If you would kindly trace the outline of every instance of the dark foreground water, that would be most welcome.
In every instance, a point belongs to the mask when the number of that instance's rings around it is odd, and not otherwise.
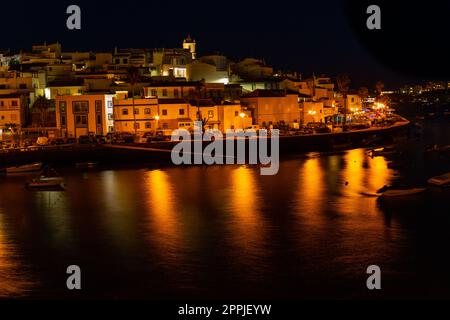
[[[365,298],[450,297],[450,264],[448,260],[450,241],[450,189],[431,188],[426,194],[382,203],[369,195],[384,185],[397,181],[420,185],[430,176],[450,171],[449,157],[423,154],[423,145],[436,142],[450,143],[450,121],[430,121],[426,124],[425,140],[402,142],[402,153],[392,158],[368,157],[364,148],[336,154],[310,154],[282,160],[277,176],[260,176],[258,167],[235,166],[179,167],[151,170],[147,168],[91,171],[61,170],[67,181],[67,190],[63,192],[29,192],[24,187],[26,177],[0,178],[0,297],[65,298],[225,298]],[[74,292],[66,290],[66,267],[74,263],[82,268],[82,291]],[[372,264],[380,265],[382,272],[382,291],[370,292],[366,289],[366,267]],[[390,161],[396,169],[387,168]]]

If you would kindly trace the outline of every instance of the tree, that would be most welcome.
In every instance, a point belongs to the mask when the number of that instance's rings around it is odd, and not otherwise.
[[[377,93],[377,97],[380,97],[384,88],[384,83],[380,81],[378,81],[375,85],[375,89]]]
[[[364,102],[367,98],[369,94],[369,91],[367,87],[360,87],[358,91],[358,94],[361,99],[363,102],[364,105]]]
[[[343,97],[344,103],[343,101],[343,106],[344,124],[346,124],[347,120],[347,96],[349,89],[350,81],[351,83],[349,76],[346,74],[339,74],[337,78],[337,82],[338,88]]]
[[[4,125],[4,129],[5,131],[9,131],[10,133],[11,138],[11,142],[13,142],[15,140],[15,136],[17,132],[17,124],[13,123],[5,123]]]
[[[134,128],[135,136],[137,133],[137,126],[136,117],[135,102],[134,98],[135,94],[135,87],[136,85],[139,81],[139,70],[134,67],[130,67],[128,71],[128,78],[132,91],[132,104],[133,114]]]
[[[39,114],[39,126],[42,127],[46,127],[46,125],[48,110],[49,109],[51,105],[50,100],[43,96],[39,96],[35,101],[32,107],[33,110],[38,112]]]

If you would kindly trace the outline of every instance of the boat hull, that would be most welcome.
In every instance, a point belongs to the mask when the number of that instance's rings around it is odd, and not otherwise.
[[[42,169],[42,163],[35,163],[26,165],[21,166],[11,167],[5,169],[6,174],[25,173],[38,171]]]
[[[36,189],[55,188],[59,188],[64,187],[64,180],[61,178],[43,178],[36,180],[32,181],[27,184],[27,187],[31,189]]]
[[[398,197],[414,195],[422,193],[427,190],[424,188],[413,188],[411,189],[396,189],[388,190],[383,193],[382,193],[381,197],[389,198],[394,197]]]
[[[433,185],[440,186],[449,186],[450,184],[450,173],[449,173],[442,175],[431,178],[428,181],[428,183]]]

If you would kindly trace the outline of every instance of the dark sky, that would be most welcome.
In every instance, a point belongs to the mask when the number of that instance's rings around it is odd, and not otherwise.
[[[178,47],[186,34],[190,33],[197,41],[199,54],[219,52],[236,59],[251,56],[265,59],[267,63],[278,69],[298,71],[306,75],[326,73],[334,76],[339,73],[348,73],[355,88],[364,85],[372,88],[376,81],[381,80],[388,85],[396,86],[404,82],[412,83],[428,79],[447,79],[449,63],[447,43],[450,32],[448,25],[449,1],[428,0],[426,4],[415,4],[408,1],[396,1],[395,5],[386,1],[377,1],[382,10],[382,30],[369,31],[365,26],[367,15],[365,10],[372,1],[337,0],[333,1],[279,1],[265,2],[257,1],[170,1],[130,0],[117,2],[102,0],[70,0],[50,1],[46,0],[27,3],[10,1],[2,3],[0,48],[28,49],[35,43],[60,41],[64,50],[111,50],[115,47]],[[66,7],[71,4],[80,5],[82,12],[82,31],[69,31],[66,27]]]

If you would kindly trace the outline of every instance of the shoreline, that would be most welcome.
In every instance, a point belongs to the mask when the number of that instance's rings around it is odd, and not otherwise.
[[[77,163],[88,162],[96,162],[107,165],[132,164],[152,164],[156,165],[171,164],[171,149],[179,142],[171,141],[166,142],[136,143],[107,145],[86,145],[56,146],[37,150],[0,153],[0,168],[36,162],[40,162],[57,166],[72,166]],[[369,148],[394,143],[398,140],[403,140],[411,138],[411,123],[405,119],[388,127],[371,128],[337,133],[328,133],[293,136],[279,136],[280,155],[287,154],[300,154],[308,152],[324,152],[341,151],[365,147]],[[203,148],[211,142],[203,141]],[[248,150],[248,139],[246,139],[246,150]]]

